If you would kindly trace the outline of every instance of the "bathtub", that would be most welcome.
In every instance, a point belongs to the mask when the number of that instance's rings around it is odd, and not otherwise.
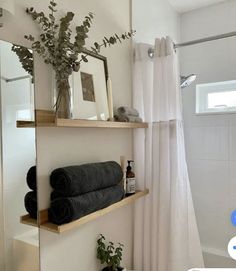
[[[230,257],[227,252],[211,248],[209,248],[203,247],[203,254],[205,266],[207,268],[236,268],[236,261],[230,258]]]
[[[38,233],[38,229],[35,229],[23,234],[15,237],[13,241],[13,247],[15,266],[15,270],[18,271],[24,271],[28,270],[33,271],[39,271],[39,244]]]

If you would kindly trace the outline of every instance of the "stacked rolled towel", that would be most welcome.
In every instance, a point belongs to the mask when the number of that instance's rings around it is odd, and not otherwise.
[[[139,113],[136,109],[125,106],[122,106],[115,110],[115,112],[114,117],[115,121],[120,122],[135,122],[139,123],[144,121],[140,118]]]
[[[64,224],[78,219],[93,212],[97,211],[121,200],[124,196],[124,188],[120,184],[123,178],[123,173],[119,164],[113,161],[108,161],[110,162],[87,164],[79,166],[74,166],[56,169],[52,172],[50,180],[51,185],[54,189],[51,195],[51,205],[49,211],[49,220],[58,225]]]
[[[28,192],[25,196],[24,202],[25,204],[25,208],[29,214],[31,218],[37,219],[37,192],[35,191],[32,191]]]
[[[30,168],[27,174],[26,179],[28,187],[32,190],[35,191],[37,190],[37,186],[36,171],[36,166],[34,166]]]
[[[25,196],[24,201],[26,211],[27,211],[32,218],[37,219],[37,185],[36,170],[36,166],[34,166],[30,168],[27,174],[27,175],[26,179],[28,187],[33,191],[28,192]]]

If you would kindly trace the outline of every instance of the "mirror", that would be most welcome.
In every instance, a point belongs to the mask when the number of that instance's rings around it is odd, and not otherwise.
[[[17,121],[34,121],[34,102],[33,67],[33,56],[31,51],[24,47],[18,46],[14,46],[10,43],[0,40],[1,90],[0,94],[1,104],[0,114],[1,120],[1,151],[0,206],[0,271],[39,271],[39,246],[37,222],[37,200],[36,177],[35,167],[29,173],[29,169],[36,164],[35,132],[35,128],[17,128]],[[32,215],[26,215],[25,205]],[[31,188],[28,187],[26,178],[30,184]]]

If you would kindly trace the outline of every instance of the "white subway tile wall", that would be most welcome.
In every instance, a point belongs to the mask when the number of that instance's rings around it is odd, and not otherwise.
[[[231,212],[236,209],[236,114],[231,113],[198,115],[195,114],[195,97],[196,85],[222,81],[236,80],[235,68],[236,64],[235,50],[236,44],[236,38],[222,40],[188,47],[180,49],[180,54],[181,74],[186,75],[193,73],[197,74],[197,81],[189,87],[183,90],[183,107],[185,130],[186,148],[187,160],[191,186],[196,214],[202,245],[207,248],[212,248],[227,254],[227,246],[230,239],[235,235],[236,229],[231,225],[230,218]],[[236,10],[236,1],[227,1],[220,4],[186,13],[182,15],[181,25],[182,41],[185,41],[208,36],[229,32],[236,29],[236,23],[234,13],[231,11]],[[218,267],[213,266],[216,262],[214,258],[206,255],[206,260],[208,267]],[[232,268],[232,261],[228,266]]]

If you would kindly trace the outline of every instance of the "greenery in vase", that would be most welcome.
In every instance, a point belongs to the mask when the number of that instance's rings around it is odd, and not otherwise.
[[[116,271],[119,266],[120,268],[120,264],[122,260],[122,254],[124,245],[120,243],[119,242],[117,247],[115,247],[113,242],[109,242],[108,246],[107,244],[106,246],[106,240],[102,233],[97,241],[97,258],[100,260],[101,264],[106,264],[110,271]]]
[[[74,17],[74,12],[67,12],[65,16],[57,20],[55,16],[57,9],[57,3],[53,0],[49,3],[49,15],[47,15],[43,12],[37,12],[33,7],[27,8],[26,12],[31,16],[33,20],[37,22],[41,29],[40,39],[38,40],[31,35],[25,35],[25,38],[32,43],[32,49],[38,53],[43,59],[45,63],[51,65],[55,73],[57,86],[67,87],[69,96],[69,76],[74,72],[78,72],[80,68],[80,64],[83,62],[88,62],[87,56],[84,52],[86,40],[94,19],[94,14],[90,12],[85,17],[81,25],[75,26],[75,36],[73,36],[71,27]],[[104,37],[101,43],[95,41],[93,47],[90,47],[92,51],[98,54],[101,48],[110,46],[118,43],[122,43],[122,41],[130,38],[134,35],[135,31],[131,30],[130,32],[121,35],[115,34],[110,37]],[[60,102],[60,93],[58,93],[58,97],[56,105],[56,109],[58,109]]]

